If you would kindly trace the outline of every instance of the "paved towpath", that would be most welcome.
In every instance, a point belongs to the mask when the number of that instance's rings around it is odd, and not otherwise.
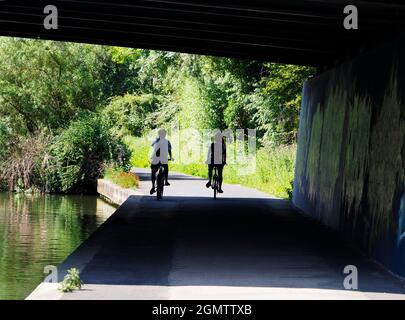
[[[256,299],[405,299],[405,288],[403,283],[388,274],[341,242],[335,235],[315,222],[299,214],[288,201],[276,199],[255,190],[234,185],[224,185],[224,194],[214,201],[211,189],[206,189],[204,180],[180,174],[173,174],[170,181],[172,185],[165,189],[164,199],[160,201],[149,195],[149,171],[141,169],[135,169],[141,180],[140,191],[143,195],[130,197],[109,220],[105,223],[63,263],[62,269],[71,266],[79,267],[85,285],[83,290],[63,295],[57,291],[56,285],[42,284],[30,295],[29,299]],[[346,265],[356,265],[359,273],[359,291],[348,291],[343,288],[343,270]]]

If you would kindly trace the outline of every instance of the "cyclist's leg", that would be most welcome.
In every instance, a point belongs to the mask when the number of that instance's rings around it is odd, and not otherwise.
[[[157,172],[159,168],[159,165],[156,165],[152,164],[151,167],[151,175],[152,185],[151,194],[154,193],[155,189],[156,175]]]
[[[164,172],[165,183],[166,185],[170,185],[168,181],[169,168],[168,164],[162,164],[163,167],[165,171]]]
[[[207,182],[206,186],[208,189],[211,185],[212,175],[213,170],[213,166],[212,164],[208,164],[208,177],[209,181]]]
[[[223,174],[223,169],[224,165],[222,164],[218,164],[220,165],[217,165],[218,174],[219,190],[222,191]]]

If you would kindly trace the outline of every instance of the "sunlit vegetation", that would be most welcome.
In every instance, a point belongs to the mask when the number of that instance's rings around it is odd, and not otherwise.
[[[139,178],[134,173],[130,172],[125,172],[121,167],[113,166],[110,165],[105,171],[104,177],[114,183],[123,188],[129,189],[132,188],[137,188],[139,185]]]
[[[68,272],[65,276],[63,280],[60,285],[59,290],[63,292],[71,292],[75,290],[80,290],[82,287],[83,283],[81,279],[79,274],[79,270],[76,268],[71,268],[66,272]]]
[[[314,73],[311,68],[243,60],[147,50],[11,38],[0,38],[0,149],[0,188],[16,191],[28,191],[70,193],[74,192],[87,193],[94,189],[96,179],[105,175],[125,185],[136,186],[136,181],[131,181],[130,165],[148,166],[148,149],[150,143],[145,141],[152,131],[160,127],[169,128],[222,129],[245,129],[252,128],[257,130],[257,172],[242,177],[237,174],[240,168],[229,165],[225,172],[225,181],[241,183],[286,198],[291,192],[302,83]],[[172,169],[204,177],[206,169],[203,163],[184,165],[174,162]],[[105,168],[112,167],[118,172],[105,172]]]
[[[224,183],[239,184],[257,189],[278,197],[285,198],[290,198],[292,194],[292,187],[294,175],[294,171],[296,150],[296,144],[292,145],[281,145],[277,146],[271,145],[262,147],[257,151],[256,158],[255,168],[253,172],[245,172],[246,167],[242,164],[227,164],[224,171]],[[150,151],[150,145],[151,141],[144,137],[139,138],[131,137],[125,137],[125,141],[133,151],[130,163],[135,167],[147,168],[151,165],[148,161],[148,155]],[[202,156],[200,161],[195,163],[184,164],[179,161],[170,162],[170,171],[180,172],[200,177],[207,178],[208,172]]]

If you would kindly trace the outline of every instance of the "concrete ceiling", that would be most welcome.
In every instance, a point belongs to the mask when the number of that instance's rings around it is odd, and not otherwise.
[[[123,46],[253,59],[318,66],[329,65],[348,56],[356,55],[360,50],[366,49],[395,36],[405,28],[405,1],[391,0],[354,0],[350,1],[332,0],[134,0],[97,1],[93,0],[60,0],[36,1],[2,0],[0,4],[0,35],[60,40]],[[346,4],[356,5],[359,12],[359,30],[344,30],[343,25],[343,9]],[[57,6],[59,14],[59,30],[45,30],[43,23],[45,15],[43,11],[44,7],[50,4]]]

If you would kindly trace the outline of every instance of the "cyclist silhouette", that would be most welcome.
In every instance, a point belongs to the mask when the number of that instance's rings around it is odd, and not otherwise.
[[[161,128],[158,132],[158,136],[152,144],[152,150],[153,148],[152,154],[150,158],[151,166],[151,173],[152,187],[150,191],[150,195],[156,192],[155,185],[156,178],[156,174],[159,169],[159,167],[161,164],[164,168],[165,185],[170,187],[170,183],[168,181],[169,168],[168,167],[168,161],[172,159],[172,149],[170,141],[166,139],[166,130]]]
[[[221,132],[217,132],[214,137],[214,141],[210,145],[208,151],[206,163],[208,164],[208,176],[209,180],[206,185],[207,188],[211,187],[212,175],[214,167],[217,167],[219,187],[218,192],[223,193],[222,187],[223,177],[223,168],[226,163],[226,144]]]

